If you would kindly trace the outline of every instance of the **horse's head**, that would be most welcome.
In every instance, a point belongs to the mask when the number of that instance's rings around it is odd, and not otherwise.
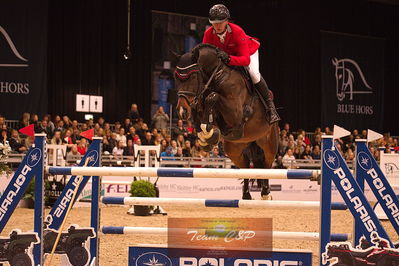
[[[191,115],[191,105],[193,102],[195,96],[199,93],[200,87],[202,83],[202,79],[199,66],[193,57],[192,53],[187,53],[181,56],[180,55],[175,71],[175,83],[178,95],[178,99],[177,108],[180,119],[190,119]]]

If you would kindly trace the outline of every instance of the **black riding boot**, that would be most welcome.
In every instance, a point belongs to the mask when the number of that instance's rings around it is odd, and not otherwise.
[[[274,104],[272,99],[271,98],[271,93],[269,93],[269,90],[267,85],[262,76],[261,79],[255,86],[258,91],[262,96],[267,106],[267,112],[269,123],[271,124],[280,120],[281,120],[277,112]]]

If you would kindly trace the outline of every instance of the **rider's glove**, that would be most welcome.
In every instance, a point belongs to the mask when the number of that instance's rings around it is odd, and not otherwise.
[[[230,62],[230,56],[225,52],[221,50],[217,53],[218,58],[220,58],[224,63],[229,64]]]

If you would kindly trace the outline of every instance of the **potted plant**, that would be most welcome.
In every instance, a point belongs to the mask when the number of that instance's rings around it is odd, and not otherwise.
[[[131,184],[130,190],[129,192],[132,197],[155,197],[156,195],[156,190],[154,184],[148,181],[144,180],[136,180],[138,181],[133,181]],[[150,215],[153,208],[153,206],[144,206],[134,205],[134,214],[138,216],[146,216]]]
[[[21,200],[20,207],[33,209],[34,207],[34,197],[35,191],[34,193],[35,187],[35,182],[34,177],[30,182]],[[49,190],[50,189],[50,185],[47,179],[45,182],[45,191]],[[47,207],[48,199],[49,199],[47,195],[45,193],[44,200]]]

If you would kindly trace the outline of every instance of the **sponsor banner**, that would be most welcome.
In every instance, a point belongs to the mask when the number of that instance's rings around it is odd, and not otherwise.
[[[333,146],[333,142],[332,138],[325,138],[323,141],[323,168],[323,179],[333,181],[353,216],[367,240],[371,242],[371,234],[376,233],[381,237],[385,239],[390,239],[367,200],[353,176],[341,154],[337,148]]]
[[[297,266],[312,265],[312,254],[310,251],[298,250],[282,250],[270,252],[266,252],[264,257],[261,256],[262,252],[256,258],[252,257],[246,252],[240,253],[240,256],[232,257],[206,257],[196,256],[196,251],[188,248],[182,248],[181,250],[184,256],[171,256],[169,248],[153,247],[141,247],[129,247],[129,266],[155,265],[170,266],[198,266],[202,265],[217,266],[253,266],[257,265],[284,266]]]
[[[382,130],[383,116],[384,70],[384,48],[385,44],[384,40],[365,36],[357,36],[345,34],[328,32],[321,32],[321,95],[322,125],[327,126],[331,126],[331,121],[344,127],[350,129],[356,129],[373,128],[378,130]]]
[[[248,251],[257,249],[268,250],[272,250],[272,231],[273,227],[271,218],[223,218],[207,217],[209,218],[168,218],[168,247],[172,249],[171,256],[183,256],[185,255],[183,250],[172,248],[178,246],[185,247],[189,247],[193,249],[197,249],[196,255],[203,257],[235,257],[241,255],[234,253],[238,251]],[[253,256],[271,256],[269,254],[254,252]]]
[[[381,152],[380,153],[380,167],[385,176],[389,181],[391,186],[395,187],[395,188],[399,187],[399,154],[391,153],[384,153],[384,151],[383,151]]]
[[[385,212],[396,232],[399,234],[399,201],[394,191],[387,180],[367,147],[366,141],[362,142],[356,142],[356,159],[357,163],[356,168],[356,174],[358,179],[367,181],[378,201]]]
[[[14,1],[1,1],[0,4],[1,17],[0,22],[0,105],[2,108],[1,112],[8,119],[19,119],[24,111],[41,115],[47,112],[47,16],[47,0],[41,0],[34,1],[24,0],[16,0]]]

